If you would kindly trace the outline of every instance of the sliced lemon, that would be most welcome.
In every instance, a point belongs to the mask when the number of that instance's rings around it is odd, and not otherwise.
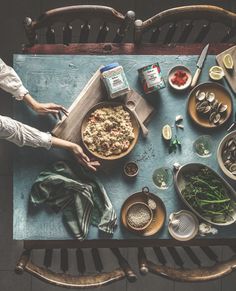
[[[172,136],[172,130],[170,126],[171,125],[165,124],[167,125],[163,126],[162,131],[163,138],[168,141],[171,140]]]
[[[227,55],[224,55],[223,59],[223,63],[227,70],[228,69],[233,69],[234,65],[232,57],[230,54],[225,54]]]
[[[224,76],[224,70],[219,66],[214,66],[210,68],[209,73],[210,78],[214,80],[221,80]]]

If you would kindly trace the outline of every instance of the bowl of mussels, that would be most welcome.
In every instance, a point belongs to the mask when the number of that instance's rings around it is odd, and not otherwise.
[[[226,123],[230,117],[232,112],[233,105],[231,96],[227,89],[221,85],[213,82],[209,82],[207,83],[203,83],[197,86],[191,91],[189,95],[187,108],[190,116],[195,123],[202,127],[209,128],[216,128]]]
[[[221,169],[224,173],[227,176],[232,179],[236,181],[236,130],[235,130],[225,136],[221,141],[218,148],[217,153],[217,157],[218,163]]]

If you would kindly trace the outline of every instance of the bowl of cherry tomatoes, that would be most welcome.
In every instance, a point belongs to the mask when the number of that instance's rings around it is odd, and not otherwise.
[[[173,89],[178,90],[184,90],[188,88],[191,84],[192,80],[192,76],[190,71],[187,67],[180,65],[173,67],[169,72],[168,76],[168,80],[169,84]]]

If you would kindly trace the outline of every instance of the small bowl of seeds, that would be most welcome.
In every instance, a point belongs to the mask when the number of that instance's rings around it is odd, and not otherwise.
[[[124,166],[124,174],[128,177],[132,177],[130,178],[137,176],[139,171],[139,169],[137,163],[133,161],[131,161],[127,162]]]
[[[151,209],[148,205],[143,202],[137,202],[133,203],[128,207],[126,215],[126,221],[128,226],[133,230],[137,231],[141,231],[145,229],[151,224],[153,217],[153,213]]]

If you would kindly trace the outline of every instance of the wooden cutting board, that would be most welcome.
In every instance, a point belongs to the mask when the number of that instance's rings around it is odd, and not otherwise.
[[[100,102],[107,99],[107,94],[102,82],[100,78],[100,70],[97,70],[81,92],[72,104],[69,109],[68,108],[69,113],[68,117],[63,117],[62,121],[59,122],[52,131],[52,134],[57,137],[76,143],[80,143],[81,139],[80,130],[83,119],[86,113],[91,107]],[[140,95],[136,91],[132,90],[131,91],[122,102],[126,103],[129,99],[135,103],[135,109],[142,122],[148,122],[151,116],[154,112],[154,108]]]
[[[224,71],[226,80],[228,81],[229,85],[234,93],[236,93],[236,46],[234,46],[230,48],[216,56],[216,60],[218,64],[218,65],[222,67]],[[225,54],[230,54],[232,57],[234,62],[234,66],[233,70],[227,70],[224,65],[223,62],[223,58]]]

